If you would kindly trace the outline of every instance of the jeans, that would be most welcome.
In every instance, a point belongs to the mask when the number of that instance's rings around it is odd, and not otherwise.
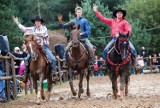
[[[45,49],[46,54],[49,59],[51,63],[50,64],[53,71],[56,71],[56,63],[57,61],[50,50],[48,46],[49,45],[43,45],[44,51]]]
[[[108,44],[103,51],[103,58],[106,59],[107,57],[107,52],[111,45],[115,42],[116,42],[117,38],[116,37],[112,38],[112,39]],[[131,51],[135,59],[137,57],[137,53],[132,43],[129,41],[129,45],[131,49]]]
[[[88,38],[83,38],[83,39],[79,39],[83,41],[84,40],[85,40],[85,43],[88,47],[89,45],[89,48],[93,49],[93,46]]]

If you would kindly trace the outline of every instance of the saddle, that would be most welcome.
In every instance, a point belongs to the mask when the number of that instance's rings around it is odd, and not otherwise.
[[[112,44],[111,45],[106,53],[108,53],[106,54],[110,53],[115,46],[114,47],[115,43],[115,42]],[[130,48],[129,49],[130,54],[131,52],[131,57],[134,59],[133,55]]]
[[[90,55],[89,53],[89,49],[87,45],[85,44],[85,40],[80,40],[80,43],[87,54]]]

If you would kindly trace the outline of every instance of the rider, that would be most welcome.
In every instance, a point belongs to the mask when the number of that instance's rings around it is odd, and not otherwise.
[[[93,9],[96,15],[101,21],[110,26],[111,30],[111,33],[112,39],[105,48],[103,52],[103,56],[105,60],[107,56],[107,52],[108,50],[111,46],[116,40],[119,36],[119,32],[120,33],[126,34],[129,33],[129,37],[130,36],[132,32],[132,28],[130,24],[129,24],[125,18],[126,14],[126,11],[121,9],[122,8],[119,8],[113,12],[114,19],[113,17],[113,19],[109,18],[105,18],[100,12],[98,12],[96,4],[95,6],[94,4]],[[136,64],[137,62],[137,58],[136,60],[137,54],[137,53],[132,43],[129,40],[129,45],[131,49],[132,55],[133,53],[133,58],[135,61]]]
[[[41,24],[44,23],[44,20],[38,16],[35,17],[35,18],[30,21],[36,25],[32,27],[26,27],[19,23],[18,19],[17,17],[13,17],[14,22],[15,22],[20,29],[24,32],[25,32],[26,35],[33,35],[40,38],[42,40],[42,44],[44,45],[42,45],[48,58],[49,58],[51,67],[52,77],[53,75],[53,80],[56,79],[57,79],[56,70],[56,60],[49,48],[49,38],[48,34],[47,29],[44,25]],[[24,82],[27,82],[29,73],[28,68],[29,61],[30,55],[31,54],[28,54],[26,59],[25,60],[26,67],[25,72],[26,70],[25,74],[25,78]]]
[[[88,47],[90,56],[90,65],[93,65],[94,61],[94,48],[93,50],[94,46],[89,42],[91,41],[87,38],[89,38],[89,33],[90,35],[91,29],[90,24],[88,20],[82,17],[82,8],[80,7],[76,7],[75,10],[76,18],[75,18],[67,23],[65,24],[62,23],[62,17],[58,17],[59,23],[62,28],[67,28],[71,26],[73,24],[78,24],[80,25],[80,29],[81,33],[80,32],[81,38],[80,40],[85,41],[85,43]],[[66,48],[66,53],[71,46],[72,46],[72,42],[69,42]]]

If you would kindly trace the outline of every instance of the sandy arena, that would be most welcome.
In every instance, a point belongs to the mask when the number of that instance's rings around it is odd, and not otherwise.
[[[72,96],[69,86],[68,82],[66,82],[61,85],[57,85],[53,87],[53,89],[52,98],[50,102],[42,101],[41,105],[37,105],[33,102],[35,102],[35,94],[33,94],[26,96],[20,96],[16,101],[12,101],[8,103],[2,104],[0,104],[0,108],[160,108],[160,75],[159,73],[157,74],[149,74],[135,75],[131,75],[130,79],[129,92],[128,96],[123,99],[125,100],[121,100],[119,96],[117,100],[114,100],[112,96],[112,92],[111,83],[108,76],[100,77],[92,77],[90,81],[90,87],[91,97],[87,97],[85,93],[86,93],[86,80],[83,81],[83,85],[85,92],[82,94],[81,99],[78,99],[76,95],[76,97]],[[74,86],[78,91],[78,80],[74,80]]]

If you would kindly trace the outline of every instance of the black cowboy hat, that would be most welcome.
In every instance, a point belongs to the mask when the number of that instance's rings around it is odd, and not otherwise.
[[[33,23],[35,23],[35,21],[41,21],[42,24],[44,21],[40,16],[36,16],[35,18],[30,21]]]
[[[123,9],[119,8],[113,12],[113,16],[116,17],[117,12],[122,12],[123,13],[123,17],[127,16],[126,15],[126,10],[121,10]]]

